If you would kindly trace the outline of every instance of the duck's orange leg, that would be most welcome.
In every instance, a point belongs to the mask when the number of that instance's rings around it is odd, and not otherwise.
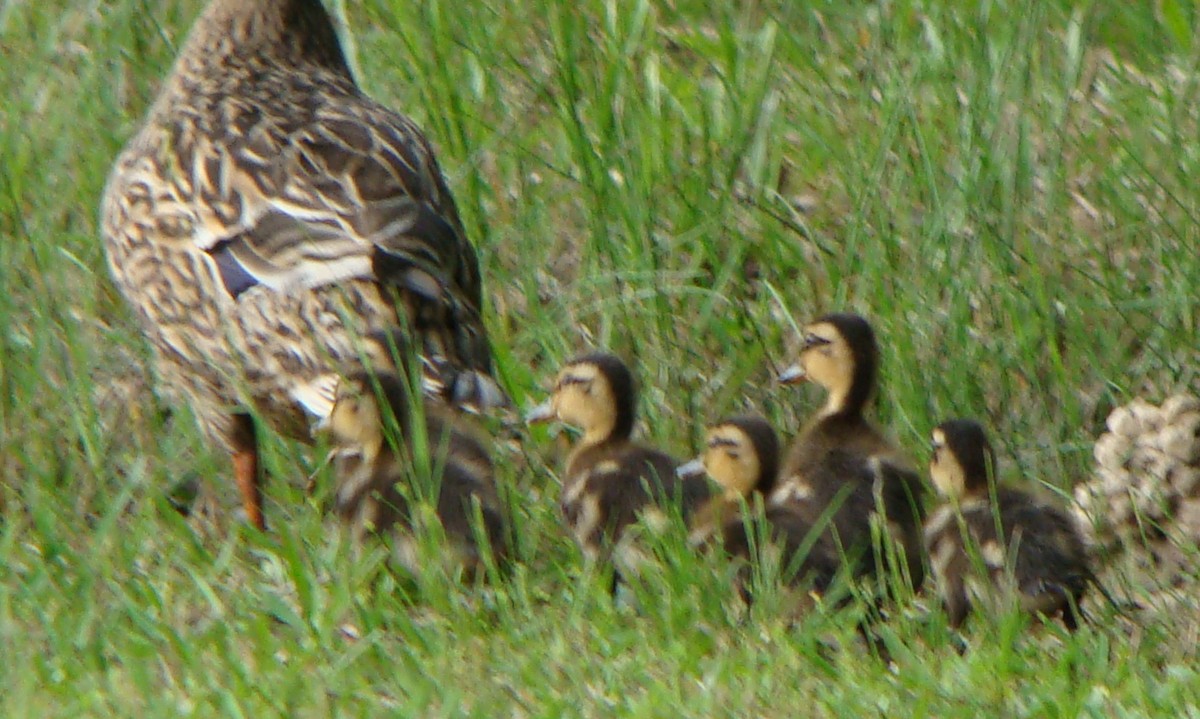
[[[234,417],[235,427],[233,437],[233,458],[234,476],[240,492],[244,509],[249,522],[259,530],[266,530],[262,504],[263,500],[260,483],[261,475],[255,429],[253,418],[248,414],[239,414]]]

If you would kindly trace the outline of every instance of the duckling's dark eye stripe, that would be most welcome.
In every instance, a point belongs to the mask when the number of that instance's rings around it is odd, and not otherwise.
[[[809,333],[804,337],[801,349],[804,350],[810,349],[818,346],[830,344],[831,340],[819,336],[815,334]]]
[[[582,377],[568,375],[562,378],[559,382],[557,388],[560,389],[573,385],[581,385],[590,383],[590,379]]]

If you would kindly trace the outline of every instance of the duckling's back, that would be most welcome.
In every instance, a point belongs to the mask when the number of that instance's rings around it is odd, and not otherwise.
[[[820,473],[825,466],[837,470],[844,457],[888,456],[898,454],[890,441],[859,413],[833,415],[817,419],[804,428],[788,450],[781,475],[786,483],[798,477],[810,477]]]
[[[963,589],[975,555],[982,562],[992,585],[1006,586],[1010,571],[1022,608],[1048,615],[1061,614],[1068,628],[1074,628],[1079,621],[1078,605],[1092,577],[1087,549],[1079,529],[1067,512],[1031,493],[1012,488],[1001,487],[996,490],[995,504],[983,498],[965,502],[960,511],[971,545],[968,551],[958,524],[946,507],[931,519],[925,540],[944,594],[958,592],[960,597],[947,596],[952,622],[958,623],[967,610]]]
[[[603,554],[612,543],[649,508],[677,507],[686,521],[710,496],[708,485],[703,479],[681,479],[674,474],[679,462],[659,450],[631,443],[622,443],[614,446],[602,445],[586,449],[570,460],[562,494],[561,507],[565,520],[586,554],[597,556]]]
[[[789,506],[774,505],[765,507],[762,514],[737,515],[725,521],[720,530],[723,546],[729,555],[743,558],[756,565],[762,565],[765,548],[763,540],[780,552],[779,569],[782,578],[790,584],[821,593],[827,591],[837,576],[842,564],[838,549],[828,533],[819,531],[813,523]],[[747,592],[747,577],[740,578],[743,594]]]
[[[845,556],[857,558],[857,572],[868,573],[887,563],[863,554],[872,542],[870,518],[878,515],[880,508],[886,515],[886,528],[896,547],[904,552],[906,570],[913,585],[918,587],[924,576],[921,534],[925,488],[919,476],[896,450],[874,427],[860,418],[846,419],[835,417],[821,421],[802,434],[790,453],[781,486],[772,497],[776,503],[787,505],[810,526],[824,526]]]
[[[508,557],[510,546],[506,517],[496,485],[493,464],[482,439],[472,431],[461,426],[427,402],[425,427],[430,474],[425,474],[389,446],[370,464],[352,455],[335,464],[338,486],[336,510],[350,524],[357,535],[393,533],[397,561],[415,575],[422,570],[422,554],[412,533],[417,523],[412,512],[414,500],[428,502],[434,509],[447,543],[444,562],[462,566],[471,571],[480,570],[486,562],[481,541],[486,541],[493,559],[500,565]],[[413,438],[406,436],[402,451],[409,456],[415,452]]]
[[[1014,489],[1001,489],[998,493],[1001,525],[1011,546],[1015,546],[1017,553],[1014,570],[1020,591],[1029,594],[1039,594],[1048,591],[1062,591],[1077,601],[1082,597],[1091,576],[1087,551],[1078,527],[1068,513],[1058,506],[1040,500],[1034,495]]]

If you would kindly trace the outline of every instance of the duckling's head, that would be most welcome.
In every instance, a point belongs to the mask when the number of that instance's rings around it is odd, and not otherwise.
[[[848,313],[832,313],[819,318],[805,328],[798,363],[790,367],[780,375],[780,381],[787,384],[810,380],[820,385],[826,390],[828,397],[823,414],[828,415],[861,411],[870,399],[877,381],[878,349],[874,333],[868,322],[860,316]]]
[[[966,419],[956,419],[941,423],[932,430],[930,472],[931,478],[939,493],[948,498],[954,499],[981,492],[986,492],[995,468],[995,455],[982,426],[977,421]]]
[[[410,393],[404,381],[398,376],[388,373],[370,374],[361,371],[344,378],[338,385],[332,407],[324,424],[335,444],[344,447],[357,447],[369,456],[374,456],[381,450],[385,441],[385,417],[382,407],[387,406],[399,424],[402,432],[406,431],[411,417],[409,402]]]
[[[775,431],[765,419],[754,414],[727,419],[709,427],[706,436],[706,445],[702,458],[704,470],[730,495],[748,496],[752,491],[758,491],[765,496],[771,493],[777,480],[779,468],[779,442]]]
[[[585,443],[594,443],[612,439],[627,439],[632,435],[636,402],[636,392],[631,372],[620,358],[606,353],[593,353],[576,358],[563,367],[557,375],[550,399],[530,412],[526,419],[530,422],[557,420],[583,430]]]

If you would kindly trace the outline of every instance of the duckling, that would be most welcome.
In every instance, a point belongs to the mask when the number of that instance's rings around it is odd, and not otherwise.
[[[700,457],[679,467],[676,474],[683,478],[709,477],[721,487],[721,493],[708,499],[693,515],[689,524],[689,543],[696,547],[709,542],[729,521],[739,521],[743,502],[752,506],[755,494],[765,499],[771,495],[778,478],[780,448],[777,434],[764,418],[754,415],[744,415],[726,419],[711,426],[706,430],[705,449]]]
[[[444,403],[427,397],[414,404],[407,379],[391,373],[370,374],[358,371],[341,382],[324,424],[335,446],[334,467],[336,480],[335,509],[359,541],[371,534],[383,534],[395,530],[394,555],[396,562],[416,577],[423,571],[422,556],[412,531],[418,523],[412,502],[437,499],[431,502],[448,544],[444,565],[449,568],[461,567],[468,576],[480,575],[487,563],[487,549],[498,567],[503,565],[509,553],[509,531],[496,486],[494,467],[483,438],[464,416]],[[394,421],[398,436],[390,436],[389,426]]]
[[[584,433],[568,456],[560,506],[566,522],[588,561],[609,560],[615,549],[625,549],[623,541],[628,529],[644,514],[648,520],[660,519],[667,502],[677,502],[685,520],[711,493],[704,478],[681,479],[675,475],[679,462],[661,450],[632,441],[637,398],[633,377],[625,362],[610,353],[592,353],[574,359],[559,371],[551,397],[528,414],[527,421],[534,423],[556,420],[579,429]],[[619,581],[620,567],[614,574],[614,591]]]
[[[838,570],[840,563],[836,548],[813,532],[813,526],[786,504],[765,505],[762,515],[746,517],[741,508],[753,509],[757,498],[764,502],[775,489],[779,473],[780,446],[777,434],[768,422],[760,416],[746,415],[727,419],[708,427],[705,450],[701,457],[680,467],[677,472],[685,478],[706,474],[724,489],[722,493],[709,499],[693,516],[689,524],[689,543],[697,548],[719,539],[727,554],[755,562],[762,560],[753,532],[757,520],[765,521],[771,542],[782,550],[781,568],[794,572],[789,578],[791,584],[807,583],[809,589],[821,593],[828,589]],[[739,592],[748,599],[747,576],[738,578]]]
[[[810,526],[828,526],[830,535],[850,561],[856,575],[871,574],[891,564],[886,556],[875,555],[870,522],[882,512],[894,548],[903,552],[904,563],[897,568],[905,572],[913,587],[919,586],[924,574],[921,534],[923,486],[917,473],[900,451],[864,415],[876,389],[879,355],[875,334],[866,319],[850,313],[827,314],[806,327],[798,363],[784,371],[779,378],[785,385],[811,379],[826,391],[826,403],[796,438],[785,460],[781,483],[771,502],[789,505]]]
[[[986,571],[985,582],[1015,595],[1021,610],[1048,617],[1060,616],[1067,629],[1074,630],[1084,618],[1079,605],[1088,584],[1095,581],[1080,529],[1064,509],[1027,491],[995,484],[996,458],[982,426],[973,420],[960,419],[943,422],[932,431],[931,481],[946,502],[929,517],[924,532],[934,577],[952,626],[960,626],[971,607],[967,589],[984,590],[971,575],[977,567]]]

